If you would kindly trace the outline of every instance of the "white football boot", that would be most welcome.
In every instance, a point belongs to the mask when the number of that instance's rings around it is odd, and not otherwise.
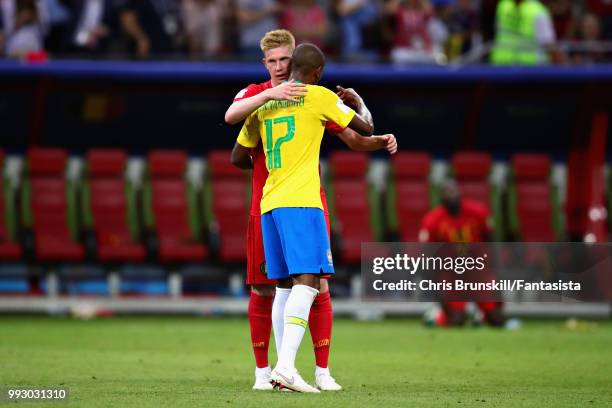
[[[253,390],[264,391],[273,391],[273,386],[271,382],[271,367],[259,368],[256,367],[255,372],[255,382],[252,388]]]
[[[318,389],[322,391],[338,391],[342,390],[342,386],[339,385],[333,377],[332,377],[328,368],[324,369],[316,366],[315,375],[315,384]]]
[[[277,367],[271,372],[271,380],[276,383],[279,387],[283,387],[297,392],[312,393],[321,393],[317,388],[313,387],[304,381],[296,369],[288,369]]]

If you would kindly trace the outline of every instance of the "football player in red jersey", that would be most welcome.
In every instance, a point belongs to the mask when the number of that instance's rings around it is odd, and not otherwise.
[[[479,202],[461,197],[457,183],[453,180],[446,180],[442,186],[442,204],[429,211],[423,219],[419,236],[420,242],[441,242],[458,243],[481,242],[490,241],[492,226],[488,208]],[[443,301],[442,310],[431,318],[437,326],[462,326],[466,322],[468,317],[466,311],[467,302],[451,301]],[[505,319],[503,314],[501,302],[475,302],[482,313],[486,322],[492,326],[499,327],[504,325]]]
[[[284,323],[283,314],[284,306],[291,289],[275,288],[276,281],[267,279],[260,218],[260,204],[263,188],[268,175],[263,151],[260,143],[255,149],[249,150],[236,143],[232,155],[232,162],[240,168],[252,168],[252,200],[247,235],[247,283],[251,288],[248,312],[252,343],[256,361],[254,390],[268,390],[272,388],[269,382],[271,370],[268,363],[268,349],[271,327],[273,325],[278,351]],[[271,100],[285,100],[292,101],[305,94],[305,85],[293,82],[285,82],[289,76],[291,55],[295,46],[295,41],[291,33],[285,30],[276,30],[266,34],[261,41],[261,48],[264,55],[263,62],[270,76],[270,80],[260,84],[251,84],[238,93],[225,115],[226,123],[237,124],[262,105]],[[329,372],[328,364],[332,326],[332,308],[327,281],[322,278],[320,293],[315,299],[310,312],[309,325],[314,347],[316,364],[315,375],[315,383],[319,389],[329,391],[342,389]],[[343,129],[332,123],[328,123],[326,128],[336,134],[353,150],[368,151],[386,149],[393,154],[398,149],[394,135],[373,136],[369,138],[363,137],[349,129]],[[347,104],[355,107],[358,113],[372,123],[371,115],[360,97],[354,90],[338,87],[338,94]],[[329,230],[329,217],[324,189],[321,186],[321,194],[327,225]]]

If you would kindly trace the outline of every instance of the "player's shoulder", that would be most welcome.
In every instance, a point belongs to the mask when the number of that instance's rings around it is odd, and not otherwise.
[[[308,93],[313,93],[317,95],[330,95],[336,96],[336,94],[327,88],[323,86],[319,85],[315,85],[309,84],[307,87]]]
[[[244,88],[235,96],[234,101],[236,101],[254,96],[272,87],[270,80],[259,84],[253,83]]]
[[[478,201],[470,199],[462,199],[462,210],[469,214],[485,218],[488,217],[489,212],[488,207],[484,204]]]
[[[423,219],[422,224],[427,227],[431,227],[440,221],[444,217],[445,211],[444,207],[441,204],[428,211],[425,215]]]
[[[443,210],[440,205],[428,211],[422,219],[418,237],[419,242],[429,242],[435,239],[435,234],[441,219],[443,218]]]
[[[306,104],[313,107],[318,111],[329,109],[334,104],[344,112],[347,113],[349,109],[334,92],[325,87],[317,85],[308,85],[307,87]]]

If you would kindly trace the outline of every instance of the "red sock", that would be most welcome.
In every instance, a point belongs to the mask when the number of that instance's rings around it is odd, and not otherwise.
[[[273,296],[261,296],[251,291],[248,308],[248,316],[250,328],[252,344],[257,368],[264,368],[268,366],[268,353],[269,343],[272,325],[271,313],[273,300]]]
[[[310,310],[309,325],[314,348],[316,365],[322,368],[327,368],[329,357],[333,315],[332,310],[332,305],[329,291],[318,295],[315,299]]]

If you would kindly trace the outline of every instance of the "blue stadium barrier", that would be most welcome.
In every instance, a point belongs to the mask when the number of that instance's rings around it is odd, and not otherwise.
[[[154,296],[168,295],[168,286],[166,278],[166,272],[162,267],[145,265],[126,265],[120,269],[119,273],[121,277],[120,292],[123,294],[134,294]]]
[[[5,264],[0,266],[0,294],[27,294],[30,290],[30,286],[28,280],[28,270],[27,266],[20,264]]]
[[[69,295],[84,295],[105,296],[109,295],[109,290],[106,278],[106,272],[105,268],[98,266],[80,265],[82,266],[68,266],[64,265],[58,269],[58,273],[60,281],[60,292]]]
[[[98,78],[147,79],[160,79],[188,81],[201,80],[205,81],[262,79],[266,73],[264,67],[259,63],[173,62],[92,61],[88,60],[61,60],[35,64],[4,60],[0,62],[0,76],[46,76],[69,79]],[[404,66],[384,64],[339,64],[329,63],[325,70],[325,80],[381,82],[418,81],[501,81],[505,82],[556,81],[612,80],[612,64],[585,66],[509,67],[497,67],[484,65],[459,67],[455,66],[438,67],[418,66]]]

